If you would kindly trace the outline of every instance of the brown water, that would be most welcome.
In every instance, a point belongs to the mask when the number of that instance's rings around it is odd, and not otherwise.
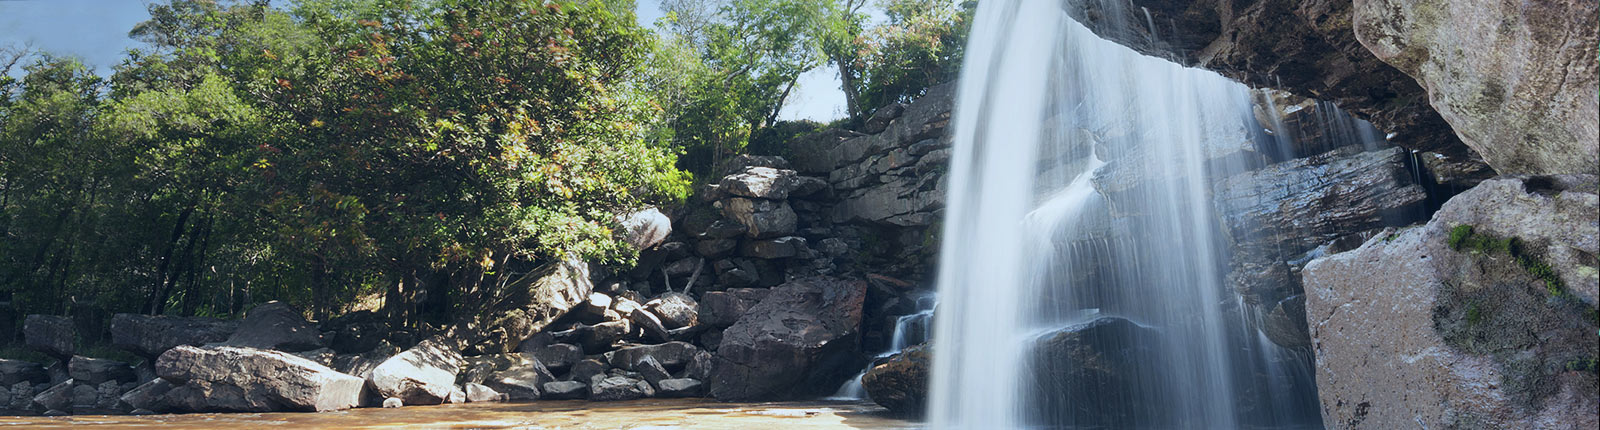
[[[25,428],[118,428],[206,429],[223,428],[288,429],[656,429],[767,429],[917,429],[921,424],[892,417],[883,408],[867,403],[812,402],[758,403],[717,403],[691,399],[652,400],[592,404],[582,401],[548,401],[529,403],[482,403],[398,408],[394,409],[368,408],[326,413],[195,414],[138,416],[6,417],[0,417],[0,429]]]

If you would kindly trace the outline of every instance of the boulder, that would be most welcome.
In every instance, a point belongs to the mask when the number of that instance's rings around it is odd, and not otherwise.
[[[69,376],[78,382],[91,385],[98,385],[107,381],[126,382],[135,382],[135,375],[133,369],[129,364],[115,360],[95,358],[80,356],[75,356],[69,361],[68,368]]]
[[[517,340],[509,345],[513,348],[521,341],[545,329],[548,325],[566,314],[569,310],[588,300],[594,290],[588,264],[581,261],[572,260],[549,263],[528,273],[508,287],[514,296],[511,301],[518,304],[528,317],[528,323],[520,327],[520,332],[507,335]]]
[[[790,170],[765,167],[749,167],[738,173],[723,177],[719,184],[719,190],[732,195],[755,198],[778,200],[787,199],[790,193],[796,189],[799,184],[798,177],[794,171]]]
[[[864,123],[860,132],[870,134],[880,133],[886,130],[892,121],[900,117],[905,111],[907,106],[900,103],[893,103],[876,109],[873,113]]]
[[[289,305],[278,301],[273,301],[256,306],[248,311],[235,332],[227,339],[226,344],[232,346],[297,352],[318,349],[324,346],[320,331],[306,320],[300,312]]]
[[[925,345],[916,345],[908,348],[891,356],[882,362],[873,366],[862,376],[861,383],[870,398],[876,403],[892,411],[908,414],[921,414],[924,410],[928,395],[931,360],[931,350]]]
[[[453,341],[441,338],[432,338],[386,360],[371,370],[366,378],[367,384],[376,394],[385,398],[398,398],[408,405],[429,405],[445,403],[455,386],[456,375],[464,361]]]
[[[577,362],[568,374],[568,380],[586,383],[592,380],[595,375],[605,375],[611,368],[611,366],[599,360],[593,359],[587,359]]]
[[[704,351],[698,351],[684,367],[678,376],[681,379],[687,378],[702,381],[708,380],[714,370],[715,363],[714,354]]]
[[[370,371],[385,361],[401,352],[399,349],[386,342],[380,342],[378,346],[369,351],[359,354],[344,354],[334,356],[329,366],[340,372],[365,379],[369,376]]]
[[[696,253],[703,257],[712,259],[719,258],[729,255],[738,247],[738,241],[730,238],[709,238],[699,240],[696,244]],[[740,231],[742,232],[742,226]]]
[[[386,341],[386,337],[391,334],[390,326],[379,314],[369,310],[361,310],[334,318],[324,324],[324,337],[327,347],[339,354],[361,354],[378,348]]]
[[[714,265],[720,286],[724,288],[735,288],[752,286],[762,282],[762,275],[756,265],[747,259],[718,260]],[[729,321],[724,325],[731,325],[733,321]]]
[[[562,343],[557,343],[535,349],[529,353],[553,373],[564,373],[574,364],[584,359],[583,349],[575,345]]]
[[[22,360],[0,359],[0,387],[10,387],[21,382],[40,383],[48,383],[50,379],[43,366],[37,363]]]
[[[702,235],[702,239],[733,239],[738,237],[746,232],[744,225],[736,221],[724,220],[716,220],[710,224],[706,230]]]
[[[206,344],[227,341],[238,327],[239,323],[204,317],[155,316],[123,313],[118,313],[111,318],[110,327],[112,346],[129,351],[146,358],[155,358],[167,350],[180,345],[200,346]]]
[[[498,371],[492,374],[485,380],[484,385],[506,394],[512,400],[538,400],[541,396],[540,388],[544,383],[556,381],[552,373],[538,360],[531,357],[504,370]]]
[[[549,400],[569,400],[582,399],[588,396],[588,387],[586,383],[575,381],[555,381],[542,384],[543,394],[542,399]]]
[[[74,385],[73,381],[67,380],[49,387],[40,392],[32,398],[32,402],[47,411],[70,411],[73,403]]]
[[[640,398],[653,396],[654,390],[646,381],[620,376],[611,376],[598,380],[591,386],[589,398],[590,401],[616,401],[635,400]]]
[[[657,383],[659,397],[670,398],[677,398],[698,397],[702,396],[704,392],[703,385],[700,381],[693,379],[664,379]]]
[[[1594,297],[1597,280],[1595,255],[1600,255],[1600,202],[1595,175],[1547,177],[1505,177],[1489,180],[1448,200],[1426,225],[1379,233],[1354,250],[1314,259],[1304,269],[1305,296],[1312,349],[1316,355],[1316,380],[1326,424],[1345,428],[1451,427],[1494,428],[1595,428],[1600,424],[1600,386],[1592,363],[1600,347]]]
[[[600,353],[611,349],[612,345],[624,339],[632,329],[631,323],[625,319],[618,321],[609,321],[593,325],[580,325],[573,330],[572,337],[586,353]]]
[[[659,387],[659,383],[664,380],[672,378],[672,375],[656,360],[653,357],[646,355],[633,365],[633,370],[653,386]]]
[[[681,293],[668,292],[656,297],[644,305],[647,310],[658,318],[664,327],[669,330],[696,325],[698,321],[698,304],[691,296]]]
[[[1158,361],[1153,348],[1161,340],[1157,331],[1118,317],[1099,317],[1091,321],[1062,328],[1041,336],[1025,356],[1031,362],[1034,378],[1025,389],[1028,410],[1054,411],[1048,417],[1066,421],[1044,423],[1051,425],[1122,426],[1131,425],[1140,427],[1159,426],[1167,422],[1165,406],[1158,403],[1129,401],[1141,394],[1141,367]]]
[[[175,410],[194,412],[230,411],[239,412],[300,411],[327,411],[351,408],[358,404],[364,383],[361,379],[284,352],[229,346],[197,347],[182,345],[169,350],[158,358],[155,367],[157,374],[162,378],[179,385],[167,393],[167,400]]]
[[[690,343],[679,341],[673,341],[660,344],[630,347],[608,352],[604,354],[605,361],[612,367],[633,371],[635,364],[647,356],[652,357],[663,366],[668,369],[680,369],[692,361],[702,350]]]
[[[637,249],[646,249],[662,243],[672,231],[672,221],[658,209],[652,207],[619,216],[617,220],[622,228],[623,240]]]
[[[381,406],[383,408],[399,408],[404,406],[404,401],[398,398],[386,398],[382,401]]]
[[[594,292],[589,295],[587,300],[572,310],[575,316],[584,322],[592,324],[608,320],[606,312],[611,307],[613,300],[610,295],[598,292]]]
[[[723,215],[738,222],[745,227],[746,236],[752,238],[767,238],[783,236],[794,233],[797,223],[797,215],[787,202],[770,200],[733,197],[716,203]]]
[[[1579,0],[1524,2],[1488,0],[1355,0],[1352,25],[1356,38],[1378,58],[1415,79],[1427,92],[1426,100],[1447,120],[1461,140],[1501,174],[1600,174],[1600,128],[1595,90],[1600,81],[1596,58],[1600,8],[1595,2]]]
[[[1287,348],[1302,348],[1310,345],[1309,331],[1306,324],[1305,297],[1301,295],[1294,295],[1280,301],[1274,305],[1264,319],[1264,333],[1271,342]]]
[[[804,238],[792,236],[771,239],[746,241],[740,248],[739,256],[765,259],[778,259],[795,257],[809,252]]]
[[[155,411],[167,409],[163,401],[165,394],[174,387],[173,383],[163,378],[155,378],[137,386],[121,395],[119,400],[124,407],[131,410],[140,409]]]
[[[699,310],[698,315],[699,322],[713,327],[725,327],[733,324],[739,320],[747,310],[761,301],[768,293],[768,289],[736,288],[723,291],[705,292],[698,303]]]
[[[27,315],[24,321],[23,332],[25,342],[28,347],[44,354],[64,361],[68,360],[74,355],[75,347],[74,327],[71,319],[62,316],[42,315]]]
[[[465,398],[467,402],[487,402],[504,401],[510,399],[506,395],[484,385],[475,383],[468,383],[464,385]]]
[[[745,171],[751,168],[756,167],[775,169],[790,169],[790,162],[782,156],[770,156],[741,154],[724,161],[718,172],[722,175],[726,175]]]
[[[861,363],[856,361],[860,354],[859,337],[866,286],[864,282],[821,277],[791,281],[775,288],[736,323],[725,331],[717,352],[717,361],[710,383],[711,394],[722,401],[741,401],[795,398],[828,394],[857,371]]]

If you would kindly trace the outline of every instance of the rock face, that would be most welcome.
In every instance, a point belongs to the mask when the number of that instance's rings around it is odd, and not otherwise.
[[[166,394],[167,402],[175,410],[195,412],[229,411],[236,412],[303,411],[327,411],[351,408],[358,404],[363,382],[360,378],[340,373],[319,364],[284,352],[227,346],[197,347],[184,345],[174,348],[161,355],[155,364],[156,373],[162,378],[179,385]]]
[[[1156,332],[1125,319],[1113,317],[1101,317],[1087,323],[1065,328],[1044,336],[1034,347],[1030,355],[1035,373],[1028,410],[1047,414],[1042,421],[1057,425],[1067,424],[1092,427],[1099,426],[1158,426],[1165,421],[1163,408],[1132,400],[1138,387],[1138,365],[1157,362],[1150,347],[1159,341]]]
[[[28,315],[24,321],[23,336],[28,347],[45,354],[65,361],[71,358],[75,352],[74,329],[72,321],[67,317],[44,315]]]
[[[238,330],[226,341],[228,345],[235,346],[296,352],[312,350],[323,347],[321,332],[308,322],[299,311],[282,302],[272,301],[255,307],[247,312],[245,317],[239,324]]]
[[[876,403],[893,411],[910,414],[921,414],[926,406],[931,366],[931,352],[926,345],[918,345],[906,349],[890,357],[882,363],[873,366],[862,377],[862,384],[870,398]]]
[[[1594,175],[1551,177],[1515,177],[1490,180],[1448,201],[1427,225],[1378,234],[1355,250],[1314,260],[1305,268],[1306,310],[1317,363],[1317,383],[1327,426],[1344,428],[1454,427],[1471,428],[1595,428],[1600,410],[1600,391],[1593,363],[1600,350],[1595,333],[1596,254],[1600,252],[1600,220]]]
[[[1600,77],[1597,60],[1600,7],[1594,1],[1572,0],[1521,2],[1496,0],[1355,0],[1353,12],[1354,35],[1379,58],[1410,76],[1427,89],[1428,100],[1463,140],[1501,174],[1600,173],[1600,139],[1596,90]]]
[[[227,322],[213,318],[198,317],[155,316],[121,313],[113,316],[110,323],[112,345],[148,358],[157,357],[167,350],[180,345],[200,346],[205,344],[227,341],[238,327],[238,322]]]
[[[407,405],[428,405],[444,403],[455,388],[456,374],[464,361],[450,341],[433,338],[390,358],[371,370],[366,379],[368,386],[377,394],[385,398],[399,398]]]
[[[793,281],[774,288],[767,296],[724,333],[716,354],[716,365],[710,382],[712,395],[722,401],[737,401],[791,398],[821,394],[818,390],[831,391],[859,368],[859,333],[866,287],[864,282],[819,277]]]

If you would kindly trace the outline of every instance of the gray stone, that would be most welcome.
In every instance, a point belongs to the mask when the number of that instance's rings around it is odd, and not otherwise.
[[[658,318],[663,326],[669,330],[696,325],[698,321],[698,303],[688,294],[668,292],[657,297],[644,304],[645,308]]]
[[[2,405],[13,411],[32,411],[35,404],[33,399],[36,395],[36,385],[25,381],[10,385],[9,390],[11,397],[8,405]],[[48,385],[42,384],[38,384],[37,386],[48,387]]]
[[[770,156],[741,154],[724,161],[717,172],[722,175],[726,175],[745,171],[753,167],[758,167],[776,169],[790,169],[790,163],[786,158],[779,156]]]
[[[115,360],[95,358],[80,356],[75,356],[69,361],[68,368],[69,376],[78,382],[93,385],[98,385],[106,381],[131,382],[135,380],[133,369],[129,364]]]
[[[175,386],[169,381],[161,378],[155,378],[137,386],[121,395],[119,399],[122,404],[129,409],[160,410],[165,410],[165,406],[162,402],[166,393]]]
[[[700,381],[693,379],[665,379],[657,382],[658,392],[660,397],[669,398],[676,398],[699,397],[704,394],[704,386]]]
[[[508,340],[512,340],[504,352],[512,350],[524,339],[542,331],[550,324],[580,304],[586,302],[594,290],[588,264],[580,260],[552,262],[532,271],[507,287],[524,298],[517,305],[526,315],[527,323],[519,326],[517,332],[505,334]]]
[[[455,386],[456,375],[464,361],[453,341],[441,338],[432,338],[386,360],[371,370],[366,378],[367,384],[378,396],[399,398],[408,405],[431,405],[444,403]]]
[[[672,231],[672,221],[656,208],[652,207],[619,216],[617,221],[621,226],[625,241],[637,249],[645,249],[662,243]]]
[[[719,184],[719,191],[738,196],[776,200],[787,199],[792,191],[796,190],[800,185],[797,173],[791,170],[777,169],[765,167],[749,167],[738,173],[723,177]]]
[[[654,386],[659,387],[659,384],[662,380],[671,379],[672,375],[654,358],[648,355],[643,357],[634,363],[633,370],[641,375],[641,377]]]
[[[74,384],[72,380],[67,380],[49,387],[33,397],[32,402],[45,410],[50,410],[67,411],[71,409],[74,398]]]
[[[592,292],[586,301],[573,308],[571,312],[584,322],[592,324],[605,321],[607,320],[605,312],[611,307],[613,301],[610,295],[598,292]]]
[[[872,134],[880,133],[886,130],[892,121],[900,117],[906,111],[906,105],[898,103],[893,103],[876,109],[870,117],[864,123],[861,130],[863,133]]]
[[[804,238],[793,236],[788,236],[772,239],[746,241],[739,251],[741,256],[765,259],[777,259],[794,257],[809,252]]]
[[[917,345],[908,348],[870,367],[861,378],[861,384],[872,401],[892,411],[910,414],[919,414],[924,410],[929,392],[929,380],[931,369],[931,352],[926,345]]]
[[[313,350],[324,346],[321,336],[321,332],[308,322],[300,312],[287,304],[279,301],[273,301],[257,306],[248,311],[236,330],[226,341],[226,345],[294,352]]]
[[[399,408],[404,406],[404,401],[398,398],[391,397],[389,398],[385,398],[382,403],[382,408]]]
[[[660,342],[664,342],[670,340],[670,334],[658,317],[641,306],[637,306],[627,313],[629,321],[636,327],[639,327],[643,332],[646,339]]]
[[[227,346],[195,347],[184,345],[169,350],[161,355],[155,366],[158,376],[182,386],[169,391],[167,397],[181,399],[173,406],[179,410],[193,412],[226,411],[250,412],[287,411],[327,411],[351,408],[358,404],[363,385],[361,379],[284,352]]]
[[[585,398],[588,394],[588,387],[586,383],[575,381],[554,381],[545,383],[541,386],[544,392],[542,399],[549,400],[572,400]]]
[[[541,396],[540,388],[543,383],[557,381],[553,375],[539,360],[529,357],[526,361],[510,368],[493,373],[485,380],[483,384],[505,394],[512,400],[538,400]]]
[[[114,347],[124,349],[146,358],[155,358],[167,350],[180,345],[200,346],[206,344],[226,341],[237,329],[239,323],[234,321],[224,321],[213,318],[199,317],[157,316],[122,313],[118,313],[111,318],[110,327],[111,340]]]
[[[714,259],[729,255],[737,248],[738,241],[733,239],[725,239],[707,238],[699,241],[696,245],[696,252],[702,257]],[[743,231],[741,226],[740,232]]]
[[[573,344],[556,343],[528,352],[553,373],[564,373],[576,363],[584,359],[584,354],[582,348]]]
[[[654,395],[654,390],[647,382],[622,376],[611,376],[601,379],[590,386],[589,401],[617,401],[634,400]]]
[[[752,286],[762,281],[759,270],[750,260],[742,259],[720,260],[714,264],[720,285],[725,288],[734,288]]]
[[[586,359],[576,363],[568,374],[567,380],[588,383],[595,375],[604,375],[612,366],[602,361],[595,359]]]
[[[747,310],[761,301],[768,293],[769,289],[738,288],[722,291],[705,292],[698,303],[699,307],[699,322],[714,327],[725,327],[733,324],[739,320]]]
[[[864,282],[819,277],[792,281],[774,288],[762,301],[748,311],[737,323],[725,330],[717,354],[717,361],[710,383],[712,396],[724,401],[740,401],[795,398],[827,394],[859,369],[848,369],[850,360],[840,357],[860,355],[859,337],[866,286]]]
[[[632,328],[631,322],[625,320],[611,321],[593,325],[581,325],[574,330],[573,338],[586,353],[600,353],[611,349],[611,346],[625,338]]]
[[[703,350],[689,343],[680,341],[673,341],[660,344],[630,347],[608,352],[604,354],[605,361],[612,367],[633,371],[633,365],[646,356],[652,357],[667,369],[680,369],[694,359],[695,355]]]
[[[69,360],[74,354],[75,348],[74,325],[68,317],[45,315],[27,315],[24,321],[23,334],[26,345],[30,348],[63,361]]]
[[[1310,345],[1309,331],[1306,325],[1305,299],[1304,295],[1295,295],[1284,299],[1275,304],[1268,313],[1264,321],[1265,328],[1263,331],[1269,340],[1278,345],[1288,348],[1302,348]]]
[[[1031,410],[1061,411],[1075,424],[1100,427],[1117,426],[1131,426],[1141,428],[1167,422],[1167,408],[1157,403],[1124,401],[1141,390],[1141,368],[1160,359],[1154,354],[1155,348],[1162,340],[1157,330],[1144,327],[1126,319],[1114,317],[1100,317],[1091,321],[1059,329],[1041,336],[1025,355],[1035,373],[1023,388],[1027,402],[1022,406]],[[878,386],[881,395],[883,381],[875,376],[872,386]],[[913,388],[908,385],[899,391],[911,392]],[[901,403],[911,401],[908,395]],[[914,406],[902,404],[902,409]],[[913,361],[908,366],[919,365]]]
[[[50,379],[43,366],[37,363],[22,360],[0,359],[0,387],[9,387],[21,382],[42,383],[47,383]]]
[[[484,385],[475,383],[468,383],[464,385],[464,390],[467,402],[489,402],[504,401],[510,399],[506,395]]]
[[[702,235],[702,238],[711,239],[727,239],[736,238],[745,233],[745,227],[736,221],[726,220],[716,220],[710,224],[706,230]]]
[[[794,232],[797,224],[797,216],[788,202],[734,197],[717,202],[724,216],[734,220],[744,226],[746,236],[752,238],[767,238],[783,236]]]

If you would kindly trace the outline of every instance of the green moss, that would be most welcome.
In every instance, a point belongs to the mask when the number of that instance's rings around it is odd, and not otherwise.
[[[1466,316],[1469,326],[1478,326],[1482,321],[1482,311],[1480,306],[1476,303],[1473,303],[1469,305]]]
[[[1506,254],[1512,256],[1523,269],[1543,283],[1548,294],[1556,298],[1570,298],[1563,281],[1551,266],[1535,255],[1518,238],[1499,238],[1489,234],[1478,233],[1472,225],[1465,224],[1452,227],[1447,244],[1454,250],[1481,253],[1491,255]]]

